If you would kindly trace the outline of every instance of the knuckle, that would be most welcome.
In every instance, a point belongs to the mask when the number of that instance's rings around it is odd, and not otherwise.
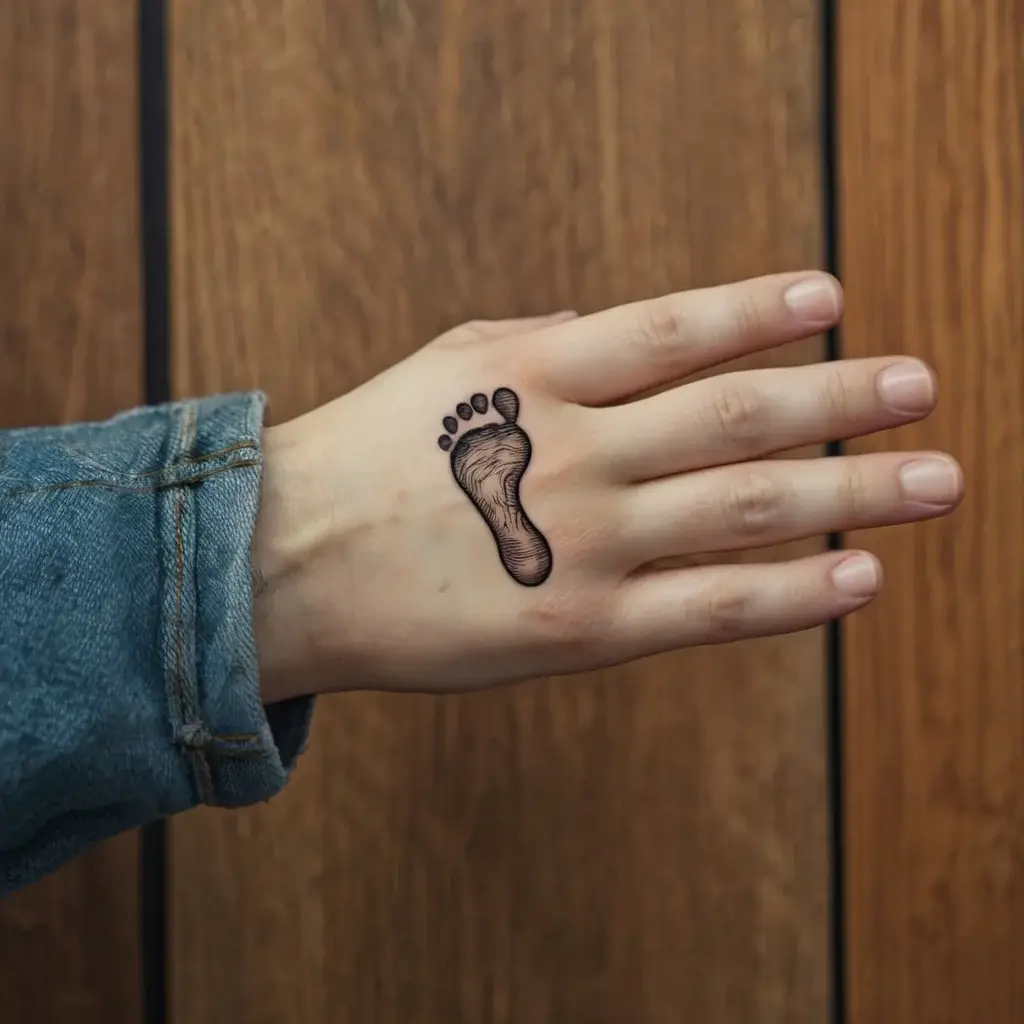
[[[518,380],[524,392],[534,391],[540,394],[546,392],[551,364],[550,353],[534,338],[526,337],[511,339],[505,336],[488,337],[484,335],[478,335],[479,355],[486,372],[507,379]]]
[[[829,368],[825,376],[822,389],[822,403],[826,414],[831,420],[845,419],[853,407],[853,385],[840,368]]]
[[[603,512],[601,516],[585,521],[578,518],[571,519],[567,518],[562,522],[549,527],[546,532],[553,549],[565,553],[565,557],[573,563],[584,563],[600,559],[603,553],[614,547],[623,530],[620,524],[624,521],[613,514]],[[568,474],[564,473],[557,478],[557,482],[564,484]]]
[[[521,625],[547,655],[556,657],[559,669],[584,662],[592,652],[606,641],[608,616],[601,603],[576,591],[569,591],[533,604],[520,614]]]
[[[710,405],[710,412],[715,430],[726,440],[748,445],[758,440],[765,428],[764,401],[755,389],[734,382],[720,384],[714,391]]]
[[[714,642],[728,642],[742,638],[749,634],[753,610],[753,601],[751,595],[744,591],[723,588],[709,595],[706,608],[707,630],[709,639]]]
[[[729,490],[724,503],[724,514],[727,528],[732,532],[744,536],[752,537],[765,534],[776,526],[785,509],[786,499],[784,488],[777,482],[761,474],[753,473]]]
[[[641,315],[638,333],[644,348],[651,357],[665,362],[678,360],[680,343],[687,334],[687,326],[686,319],[677,301],[667,299],[648,304]]]
[[[563,541],[571,544],[572,538],[580,533],[580,525],[577,519],[565,506],[578,496],[577,489],[593,487],[595,460],[604,457],[596,439],[599,435],[593,427],[590,410],[575,409],[572,415],[565,415],[559,410],[557,430],[541,433],[542,427],[537,428],[544,448],[535,447],[531,452],[529,467],[531,487],[547,495],[562,495],[552,499],[559,514],[555,516],[555,523],[547,526],[550,542],[555,543],[551,534],[564,534]],[[607,524],[608,517],[601,515],[592,525],[596,531]],[[530,375],[523,367],[515,379],[531,381]]]
[[[868,508],[868,489],[867,482],[862,471],[855,467],[849,467],[842,472],[839,483],[837,500],[840,512],[846,517],[855,519]]]
[[[736,330],[740,337],[747,338],[753,338],[761,334],[765,324],[765,316],[761,305],[753,295],[748,292],[744,292],[735,300],[734,313]]]

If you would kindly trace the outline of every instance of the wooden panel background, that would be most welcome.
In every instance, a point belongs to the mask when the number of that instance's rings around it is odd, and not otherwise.
[[[820,24],[816,0],[718,0],[708,3],[541,0],[175,0],[172,25],[175,389],[180,394],[264,385],[279,421],[349,389],[458,321],[574,307],[587,310],[657,293],[822,261],[819,107]],[[271,805],[242,813],[201,812],[172,823],[172,1018],[178,1022],[532,1022],[823,1022],[829,994],[824,636],[818,633],[666,658],[591,677],[460,699],[339,697],[321,702],[311,749],[289,791]],[[777,361],[821,357],[816,341],[774,356]]]
[[[134,4],[104,0],[42,0],[0,5],[0,420],[5,427],[104,417],[141,401],[142,360],[137,202],[136,59]],[[128,835],[98,848],[56,874],[0,903],[0,987],[5,1021],[37,1023],[70,1021],[135,1024],[140,1018],[136,836]]]
[[[887,565],[887,591],[873,609],[850,620],[846,634],[849,974],[850,1024],[1015,1023],[1024,1019],[1024,658],[1024,6],[1021,0],[973,0],[961,3],[901,0],[891,4],[844,3],[840,21],[843,238],[842,262],[848,294],[844,349],[848,355],[869,355],[901,347],[934,363],[941,379],[941,408],[935,420],[891,435],[891,444],[949,448],[964,462],[968,498],[950,520],[856,539],[877,551]]]

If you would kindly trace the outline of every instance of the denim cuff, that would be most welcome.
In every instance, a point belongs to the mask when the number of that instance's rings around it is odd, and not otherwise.
[[[238,807],[270,798],[284,786],[307,742],[313,699],[296,699],[265,708],[260,697],[258,656],[253,633],[251,545],[259,504],[262,464],[261,441],[265,410],[265,395],[253,392],[178,403],[173,408],[167,472],[176,484],[160,491],[159,515],[163,573],[161,644],[172,738],[186,763],[198,803]]]
[[[306,742],[313,701],[301,699],[263,708],[253,627],[251,545],[260,499],[264,396],[246,393],[133,410],[104,422],[0,432],[0,896],[58,867],[93,842],[203,803],[236,806],[266,800],[282,788]]]

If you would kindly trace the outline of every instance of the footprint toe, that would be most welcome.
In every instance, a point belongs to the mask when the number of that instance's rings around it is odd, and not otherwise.
[[[464,421],[468,420],[472,417],[473,411],[468,403],[463,402],[457,405],[456,410],[457,415]]]
[[[473,409],[478,413],[482,414],[487,412],[488,406],[488,399],[486,395],[482,393],[476,393],[471,397],[470,402]]]
[[[519,401],[517,395],[510,388],[499,388],[494,393],[492,399],[492,405],[505,420],[510,423],[515,423],[518,417],[519,407]]]
[[[453,444],[451,437],[446,434],[440,436],[438,439],[438,444],[441,449],[446,452],[450,450]]]
[[[443,422],[443,426],[448,433],[455,433],[458,429],[458,420],[453,416],[449,415],[444,417]]]

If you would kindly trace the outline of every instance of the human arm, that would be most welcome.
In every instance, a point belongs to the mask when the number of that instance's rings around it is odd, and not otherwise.
[[[944,453],[898,452],[833,459],[771,457],[790,450],[894,427],[928,415],[935,403],[935,382],[925,366],[901,356],[704,376],[711,367],[830,328],[841,312],[839,286],[821,274],[788,274],[639,303],[589,316],[463,325],[335,402],[265,430],[259,396],[243,396],[141,411],[111,425],[28,433],[20,462],[16,434],[0,436],[0,699],[0,881],[10,889],[103,835],[205,802],[236,804],[266,798],[283,785],[304,736],[309,694],[354,689],[451,693],[601,667],[676,648],[810,628],[865,606],[881,587],[881,567],[867,552],[835,551],[790,561],[736,562],[735,554],[809,536],[930,518],[951,512],[963,492],[959,467]]]

